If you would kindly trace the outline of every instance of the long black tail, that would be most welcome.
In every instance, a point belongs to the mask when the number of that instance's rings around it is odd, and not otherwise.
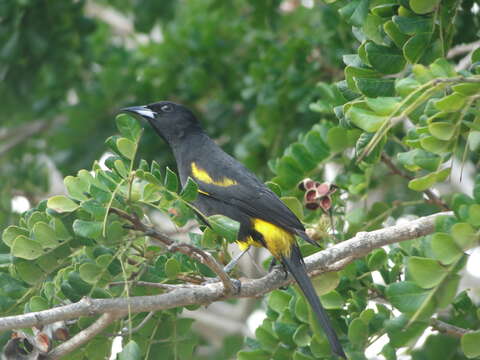
[[[317,295],[305,268],[300,250],[297,245],[293,245],[290,257],[286,257],[282,258],[282,261],[288,270],[293,276],[300,287],[311,306],[317,318],[325,333],[334,353],[339,356],[346,359],[346,356],[337,336],[335,331],[332,326],[330,320]]]

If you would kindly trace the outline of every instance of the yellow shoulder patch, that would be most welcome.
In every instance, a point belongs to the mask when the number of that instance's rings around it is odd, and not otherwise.
[[[257,218],[252,218],[252,224],[254,229],[263,236],[267,249],[271,252],[274,257],[279,258],[282,256],[290,257],[291,248],[295,240],[294,235],[282,228],[264,220]]]
[[[197,166],[196,162],[192,162],[191,165],[192,174],[195,179],[203,182],[207,184],[212,184],[217,186],[226,187],[232,186],[237,184],[238,183],[234,180],[227,177],[222,177],[218,180],[214,180],[205,170]]]

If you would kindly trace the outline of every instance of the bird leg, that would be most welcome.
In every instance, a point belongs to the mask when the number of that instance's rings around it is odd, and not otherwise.
[[[238,254],[233,258],[230,261],[224,268],[223,270],[228,274],[236,265],[240,259],[250,248],[250,246],[248,247],[240,253]]]

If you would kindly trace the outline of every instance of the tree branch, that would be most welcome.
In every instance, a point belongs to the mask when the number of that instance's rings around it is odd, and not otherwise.
[[[79,302],[62,306],[47,310],[0,318],[0,331],[11,329],[45,325],[57,321],[77,318],[81,316],[92,316],[107,313],[126,313],[130,308],[134,313],[155,311],[196,304],[208,304],[215,301],[231,298],[248,297],[258,297],[292,281],[292,278],[285,279],[283,270],[276,269],[259,279],[242,281],[241,290],[236,294],[226,295],[224,285],[220,282],[179,288],[160,295],[107,299],[97,299],[83,298]],[[424,236],[433,233],[435,229],[435,219],[440,216],[452,215],[452,212],[441,212],[409,222],[370,232],[359,232],[355,237],[307,257],[305,261],[308,271],[318,273],[340,269],[352,261],[366,255],[374,249],[387,245]]]
[[[48,353],[48,355],[44,358],[47,360],[55,360],[60,359],[67,354],[71,352],[82,345],[86,343],[101,332],[112,323],[119,318],[123,316],[124,313],[105,313],[91,325],[87,328],[78,333],[67,341],[58,346]]]
[[[230,294],[235,291],[235,287],[229,277],[223,269],[223,268],[212,255],[190,244],[182,243],[177,243],[166,235],[157,231],[156,229],[143,223],[136,215],[131,215],[119,209],[114,208],[110,208],[110,212],[114,213],[130,222],[133,226],[133,230],[141,231],[150,236],[158,240],[163,244],[167,246],[168,250],[173,252],[178,251],[208,266],[219,278],[223,282],[226,292]]]
[[[455,338],[460,338],[465,334],[471,332],[471,330],[466,329],[455,326],[434,318],[430,322],[433,329],[437,330],[440,332]]]
[[[457,45],[449,50],[447,55],[447,59],[451,59],[459,55],[461,55],[472,52],[474,50],[479,47],[480,47],[480,41],[470,43],[466,44],[461,44]]]
[[[4,137],[10,139],[0,146],[0,157],[4,156],[8,152],[16,146],[29,138],[34,135],[45,130],[49,127],[49,122],[38,120],[19,127],[17,127],[6,133]]]

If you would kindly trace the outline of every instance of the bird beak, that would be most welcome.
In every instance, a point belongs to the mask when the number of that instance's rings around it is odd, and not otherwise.
[[[133,106],[135,107],[130,107],[121,109],[120,112],[124,112],[136,114],[148,120],[152,120],[156,118],[155,117],[156,113],[147,107],[145,106]]]

